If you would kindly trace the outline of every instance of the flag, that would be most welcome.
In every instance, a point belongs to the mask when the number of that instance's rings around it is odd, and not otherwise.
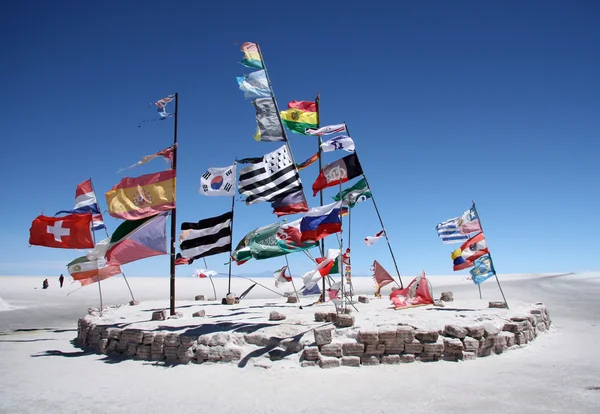
[[[304,285],[307,289],[311,289],[322,277],[328,275],[335,262],[338,258],[340,254],[340,249],[327,249],[326,257],[322,259],[315,269],[305,273],[302,277]]]
[[[194,260],[190,258],[185,258],[181,256],[181,253],[177,253],[175,257],[175,262],[174,262],[176,266],[179,265],[192,264],[192,263]]]
[[[334,125],[326,126],[316,129],[306,129],[305,134],[308,135],[318,135],[318,136],[330,134],[344,131],[346,128],[345,124],[338,124]]]
[[[244,75],[236,78],[239,86],[239,89],[243,91],[246,98],[263,98],[272,96],[272,94],[264,69],[253,72],[248,75]]]
[[[468,239],[468,235],[461,234],[458,224],[460,217],[456,217],[445,221],[440,223],[436,226],[436,230],[439,236],[444,244],[449,244],[462,242]]]
[[[110,246],[110,236],[96,243],[93,249],[87,252],[86,256],[89,260],[102,259],[105,257],[106,252]]]
[[[194,273],[193,275],[194,277],[203,278],[212,278],[212,277],[217,275],[219,273],[217,272],[212,270],[206,269],[194,269]]]
[[[99,280],[104,280],[110,277],[121,273],[121,269],[119,265],[113,266],[106,266],[105,259],[93,259],[91,260],[85,256],[82,256],[67,264],[68,273],[72,276],[75,281],[79,281],[83,287],[84,286],[96,282]]]
[[[244,57],[240,63],[246,67],[262,69],[265,68],[259,52],[257,44],[250,42],[246,42],[241,45],[241,50],[244,54]]]
[[[144,156],[141,160],[134,164],[129,167],[124,168],[119,170],[118,173],[125,170],[133,168],[137,166],[142,165],[158,157],[163,157],[163,158],[170,169],[172,164],[174,151],[176,145],[173,145],[160,151],[152,155]]]
[[[390,297],[395,309],[406,308],[421,305],[433,304],[433,297],[430,290],[428,281],[426,278],[424,270],[419,276],[414,279],[406,288],[392,290]]]
[[[453,270],[456,271],[465,269],[473,266],[475,260],[489,252],[485,238],[484,233],[478,233],[476,236],[472,237],[463,243],[460,248],[457,249],[452,252],[451,257],[453,261]]]
[[[364,173],[356,154],[354,153],[325,166],[312,186],[314,196],[320,191],[325,188],[340,184],[348,181]]]
[[[143,175],[135,178],[124,178],[108,192],[105,195],[108,206],[109,214],[114,217],[126,220],[136,220],[154,216],[160,212],[171,210],[175,208],[175,181],[176,171],[172,169],[161,172]]]
[[[384,236],[384,230],[383,230],[379,232],[374,236],[367,236],[364,240],[366,245],[369,246],[373,245],[376,242],[382,237]]]
[[[171,94],[164,98],[160,99],[159,100],[155,102],[155,104],[161,111],[165,111],[166,109],[167,104],[172,101],[175,97],[175,94]]]
[[[200,185],[200,193],[209,196],[235,196],[236,172],[236,165],[221,168],[217,167],[210,168],[201,176]]]
[[[295,101],[295,100],[288,103],[288,109],[281,112],[281,119],[287,128],[291,130],[293,133],[306,135],[306,129],[313,129],[317,127],[319,122],[318,119],[318,114],[315,102],[301,101]]]
[[[371,192],[367,184],[366,179],[363,178],[354,185],[344,190],[332,198],[336,201],[342,200],[342,206],[347,206],[353,208],[356,204],[367,200],[372,198]]]
[[[271,142],[286,141],[281,122],[277,113],[273,97],[269,97],[267,98],[258,98],[252,101],[256,111],[257,132],[253,138],[258,141]]]
[[[279,217],[286,215],[306,212],[309,210],[304,194],[303,190],[300,190],[292,192],[288,194],[281,198],[274,200],[271,204],[274,211],[272,212]]]
[[[334,304],[339,305],[341,302],[338,295],[340,290],[341,290],[341,282],[337,282],[333,284],[329,287],[331,288],[327,289],[329,298]]]
[[[470,270],[471,278],[475,284],[479,284],[483,282],[491,277],[496,275],[494,267],[489,254],[485,254],[474,261],[474,268]]]
[[[456,224],[461,234],[466,235],[476,232],[481,231],[480,221],[476,212],[472,206],[470,209],[465,211],[461,217],[458,220]]]
[[[92,226],[93,230],[97,230],[104,229],[105,227],[103,220],[93,187],[91,179],[89,179],[77,185],[75,197],[75,207],[71,210],[62,210],[56,213],[55,215],[66,213],[67,214],[84,214],[90,211],[93,215],[92,220]]]
[[[107,265],[121,265],[142,259],[159,255],[167,254],[166,219],[168,212],[162,212],[154,216],[136,220],[127,220],[117,227],[111,238],[109,246],[105,256]]]
[[[345,136],[338,136],[323,142],[320,146],[323,152],[329,152],[337,150],[343,150],[349,152],[355,152],[355,146],[353,141],[351,137]]]
[[[55,248],[75,249],[90,248],[94,248],[90,226],[92,219],[92,214],[88,212],[87,214],[73,214],[60,217],[51,217],[40,215],[34,219],[30,228],[30,233],[29,244],[34,245]]]
[[[301,220],[300,226],[300,230],[302,234],[302,241],[317,241],[331,234],[337,233],[342,231],[342,226],[339,214],[341,202],[336,202],[327,205],[310,209]]]
[[[196,223],[186,222],[182,223],[181,227],[182,233],[180,237],[180,248],[182,256],[196,259],[221,253],[231,251],[231,223],[233,216],[233,212],[228,212],[218,216],[201,220]]]
[[[378,291],[383,287],[395,281],[387,271],[374,259],[373,266],[373,279],[378,288]]]
[[[288,266],[284,266],[280,269],[276,270],[273,274],[273,275],[275,279],[275,287],[278,288],[282,285],[288,282],[292,282],[292,277],[285,274],[289,271]]]
[[[263,156],[262,160],[240,170],[240,174],[238,184],[238,192],[246,196],[246,204],[250,205],[263,201],[273,201],[295,190],[301,190],[302,186],[299,175],[285,145],[278,149]]]
[[[299,171],[306,168],[311,165],[318,160],[319,156],[319,154],[317,153],[315,153],[305,161],[304,162],[300,164],[296,164],[296,166]]]
[[[315,283],[311,288],[306,288],[305,286],[302,292],[303,296],[318,294],[321,294],[321,291],[318,284]]]
[[[164,98],[160,99],[154,103],[157,109],[159,116],[159,120],[161,121],[174,116],[174,113],[167,113],[166,110],[167,104],[176,98],[176,94],[171,94]],[[143,123],[153,121],[157,121],[157,119],[148,119],[141,122],[138,126],[140,128]]]
[[[340,217],[345,217],[349,215],[349,208],[347,206],[343,206],[343,204],[340,210]]]

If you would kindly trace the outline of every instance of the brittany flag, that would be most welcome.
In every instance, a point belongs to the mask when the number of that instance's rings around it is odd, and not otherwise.
[[[83,214],[91,212],[93,216],[92,221],[93,230],[100,230],[105,228],[103,220],[92,184],[91,179],[89,179],[77,185],[75,200],[75,207],[71,210],[61,210],[54,215],[63,214]]]

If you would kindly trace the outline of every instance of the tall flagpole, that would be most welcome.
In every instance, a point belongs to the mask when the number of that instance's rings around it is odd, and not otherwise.
[[[490,258],[490,263],[494,271],[494,275],[497,281],[498,286],[504,300],[507,309],[509,309],[509,306],[504,294],[497,275],[493,261],[491,253],[489,251],[489,246],[488,248],[488,254]],[[476,208],[475,202],[472,199],[472,206],[476,216],[479,221],[479,224],[481,229],[481,233],[483,233],[485,238],[485,235],[482,224],[481,225],[481,220]],[[486,240],[486,245],[487,243],[487,238]]]
[[[322,147],[321,149],[322,140],[321,136],[317,135],[318,152],[319,170],[320,172],[322,169]],[[315,101],[317,112],[317,130],[320,126],[320,92],[316,97]],[[325,292],[326,290],[326,279],[325,276],[322,280],[322,286],[321,301],[324,303],[326,300]],[[322,258],[326,257],[325,256],[324,249],[324,237],[320,241],[320,253]],[[323,193],[324,192],[320,191],[320,206],[323,206]]]
[[[178,94],[176,91],[175,95],[174,130],[174,136],[172,169],[175,171],[175,177],[173,183],[173,196],[175,201],[173,210],[171,210],[171,230],[170,257],[170,315],[175,315],[175,251],[176,229],[176,192],[177,170],[177,150],[178,152],[177,143],[178,121]]]
[[[103,308],[103,302],[101,286],[100,280],[100,276],[98,273],[98,286],[99,290],[100,306],[100,313],[102,316]],[[94,246],[96,245],[94,229],[93,231],[93,220],[91,224],[90,222],[91,228],[91,232]],[[98,259],[94,259],[96,260],[96,266],[98,262]]]
[[[231,292],[231,279],[232,259],[233,243],[230,243],[230,250],[229,254],[230,258],[229,262],[228,281],[228,296]],[[232,197],[232,217],[230,225],[230,229],[231,237],[233,234],[234,211],[235,201],[235,187],[234,189],[234,193]],[[234,167],[236,166],[236,162],[234,160]]]
[[[374,206],[383,231],[385,236],[388,247],[394,264],[400,284],[400,286],[403,290],[403,284],[394,254],[390,244],[388,236],[379,211],[376,204],[372,189],[368,182],[367,178],[363,171],[362,175],[364,179],[367,186],[371,192],[371,197]],[[347,132],[350,137],[351,135],[348,128],[346,123],[344,122],[345,127]],[[355,151],[355,153],[358,159],[358,155]]]

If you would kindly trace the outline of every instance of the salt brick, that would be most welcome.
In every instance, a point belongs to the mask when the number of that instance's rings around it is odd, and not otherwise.
[[[321,355],[319,358],[319,366],[324,369],[331,368],[340,367],[341,363],[340,359],[334,357],[330,357]]]
[[[483,337],[485,332],[484,327],[483,325],[475,325],[471,326],[467,326],[466,328],[468,332],[468,336],[473,337],[471,338],[479,339]]]
[[[320,351],[323,356],[334,357],[338,358],[342,356],[342,344],[338,343],[330,343],[332,344],[327,344],[322,346]]]
[[[411,354],[404,354],[400,355],[400,362],[403,363],[411,363],[415,361],[415,355]]]
[[[463,352],[463,360],[474,360],[477,358],[477,354],[474,352]]]
[[[446,325],[444,329],[444,333],[449,336],[455,338],[462,339],[466,337],[469,331],[465,328],[457,325],[448,324],[450,325]]]
[[[313,361],[318,360],[319,356],[319,351],[318,347],[314,346],[306,346],[303,351],[302,358],[305,360]]]
[[[380,363],[380,358],[374,355],[363,355],[361,358],[361,364],[364,365],[379,365]]]
[[[412,343],[415,338],[415,331],[412,327],[408,326],[399,326],[397,327],[396,328],[396,335],[397,339],[402,341],[405,343]]]
[[[414,341],[410,343],[406,343],[404,347],[404,352],[408,354],[418,354],[422,352],[423,352],[424,346],[422,343],[417,340],[414,340]]]
[[[359,357],[363,355],[365,346],[361,343],[351,342],[347,343],[343,343],[342,346],[342,352],[344,356],[354,356]]]
[[[463,339],[463,347],[464,351],[471,352],[477,352],[479,348],[480,342],[476,339],[471,337],[467,337]]]
[[[415,333],[415,338],[421,342],[424,343],[435,343],[439,337],[439,333],[437,331],[429,330],[417,330]]]
[[[380,342],[385,341],[391,341],[395,340],[397,336],[395,328],[387,328],[379,330],[378,334],[379,340]]]
[[[315,341],[318,346],[320,346],[328,344],[332,342],[332,334],[333,328],[329,327],[321,327],[323,328],[318,328],[314,329],[314,335]]]
[[[400,356],[398,355],[384,355],[381,360],[382,363],[385,364],[399,364],[400,362]]]
[[[359,367],[360,365],[360,357],[356,356],[343,356],[341,359],[341,366]]]
[[[423,353],[425,353],[431,355],[440,355],[443,353],[444,349],[444,343],[442,342],[438,342],[436,343],[426,343],[424,344]]]
[[[360,330],[358,335],[358,339],[361,343],[368,344],[377,344],[379,341],[378,331]]]

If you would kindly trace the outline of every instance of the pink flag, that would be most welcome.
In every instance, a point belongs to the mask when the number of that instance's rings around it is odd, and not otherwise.
[[[373,272],[374,270],[373,278],[378,287],[379,288],[383,287],[395,281],[385,269],[375,260],[373,264]]]

